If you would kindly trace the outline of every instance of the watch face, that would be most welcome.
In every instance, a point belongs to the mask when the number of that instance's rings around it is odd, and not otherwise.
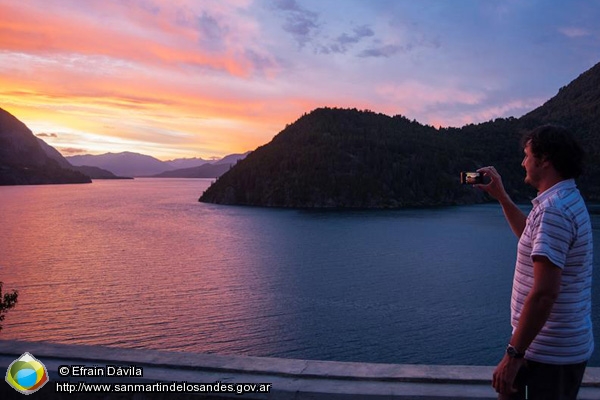
[[[509,345],[506,350],[506,352],[510,357],[517,358],[522,358],[524,355],[524,353],[518,353],[516,349],[511,345]]]

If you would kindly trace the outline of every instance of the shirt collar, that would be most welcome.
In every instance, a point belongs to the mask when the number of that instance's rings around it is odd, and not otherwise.
[[[576,188],[576,185],[574,179],[569,179],[558,182],[554,185],[548,189],[541,193],[535,198],[532,201],[533,205],[536,206],[549,197],[561,190],[572,189]]]

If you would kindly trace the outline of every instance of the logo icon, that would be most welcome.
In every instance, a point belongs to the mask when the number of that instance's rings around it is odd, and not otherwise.
[[[47,369],[43,364],[29,353],[25,352],[21,357],[11,363],[7,370],[5,381],[12,387],[19,392],[27,395],[35,392],[45,385],[49,381]]]

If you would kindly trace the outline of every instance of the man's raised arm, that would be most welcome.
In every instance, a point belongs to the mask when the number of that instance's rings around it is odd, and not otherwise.
[[[502,207],[505,217],[515,235],[520,239],[526,224],[526,216],[512,200],[509,196],[504,188],[501,177],[493,166],[480,168],[477,172],[481,172],[486,176],[490,177],[490,182],[487,184],[483,184],[473,185],[489,193],[493,198],[497,199]]]

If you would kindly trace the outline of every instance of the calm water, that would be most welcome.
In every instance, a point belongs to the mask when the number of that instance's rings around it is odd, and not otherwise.
[[[138,179],[131,181],[99,181],[86,185],[0,187],[0,280],[5,282],[5,289],[19,289],[18,307],[8,313],[1,339],[38,340],[76,344],[96,344],[120,347],[347,361],[491,365],[497,363],[510,336],[509,303],[516,242],[497,205],[418,210],[367,212],[322,212],[218,206],[196,202],[200,194],[210,184],[210,180]],[[600,220],[594,215],[595,249],[600,249]],[[589,364],[600,367],[600,349]],[[599,280],[599,256],[595,257],[595,280]],[[595,317],[596,337],[600,338],[600,319]],[[600,293],[596,289],[594,307],[597,315]]]

